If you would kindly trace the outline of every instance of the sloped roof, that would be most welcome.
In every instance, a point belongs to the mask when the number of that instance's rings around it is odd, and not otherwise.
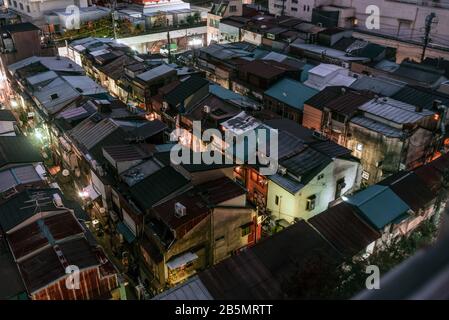
[[[309,147],[307,147],[302,151],[295,155],[289,158],[280,161],[280,163],[283,167],[287,168],[287,171],[293,174],[298,177],[301,177],[301,183],[305,184],[311,179],[319,172],[332,162],[331,158]]]
[[[324,258],[324,263],[335,264],[340,258],[338,253],[311,227],[303,220],[261,241],[253,247],[241,253],[223,261],[199,274],[201,281],[214,299],[247,299],[256,300],[285,298],[282,288],[285,281],[305,263],[310,258],[317,255]]]
[[[149,209],[159,201],[188,184],[188,180],[173,168],[168,166],[157,171],[130,187],[129,191],[134,200],[143,210]]]
[[[416,86],[407,85],[401,89],[391,96],[392,98],[412,105],[425,107],[423,108],[427,109],[432,110],[434,101],[437,100],[441,101],[443,105],[449,106],[449,96],[439,92],[434,91],[429,89]]]
[[[196,92],[201,88],[209,84],[207,80],[201,77],[195,75],[183,81],[168,93],[164,97],[165,99],[170,105],[175,106],[184,101],[188,97]]]
[[[71,102],[80,97],[80,93],[76,90],[68,83],[60,78],[56,78],[44,87],[38,89],[33,92],[34,96],[36,100],[38,100],[40,105],[44,108],[47,113],[51,115],[56,113],[66,106]]]
[[[360,218],[354,208],[347,204],[342,202],[309,219],[308,222],[320,232],[326,239],[332,243],[340,253],[348,257],[352,257],[360,252],[364,249],[371,243],[379,238],[380,238],[380,233],[371,227],[364,221]]]
[[[19,136],[0,136],[0,168],[1,168],[9,164],[23,164],[40,162],[42,161],[42,157],[37,149],[32,145],[30,141],[27,137]]]
[[[304,104],[306,104],[318,109],[323,110],[324,106],[325,106],[332,101],[338,97],[342,94],[342,88],[346,88],[342,86],[328,86],[304,102]]]
[[[358,208],[358,211],[362,218],[363,218],[374,227],[380,230],[389,224],[398,222],[407,217],[410,207],[388,187],[379,185],[373,185],[363,190],[350,197],[346,202]]]
[[[303,109],[304,102],[318,93],[318,90],[313,89],[308,87],[300,82],[289,78],[284,78],[277,82],[267,90],[266,90],[264,94],[271,97],[276,99],[296,109],[301,110]]]
[[[0,28],[0,32],[4,32],[15,33],[20,32],[35,31],[39,31],[40,29],[35,25],[29,22],[23,22],[25,23],[10,24],[1,26]]]
[[[33,165],[22,165],[24,166],[19,166],[5,170],[0,171],[0,193],[18,185],[24,184],[28,184],[34,182],[41,181],[42,179],[36,171]]]
[[[357,90],[368,90],[386,97],[392,97],[395,99],[402,101],[401,99],[397,99],[394,95],[402,89],[406,84],[403,82],[398,81],[390,78],[378,77],[362,76],[357,79],[354,83],[352,83],[350,87]],[[407,100],[403,102],[408,102]]]
[[[400,197],[404,202],[408,204],[413,211],[417,212],[421,209],[424,209],[428,207],[436,197],[434,193],[430,189],[414,172],[400,172],[387,178],[377,184],[388,186],[392,189],[394,193]]]

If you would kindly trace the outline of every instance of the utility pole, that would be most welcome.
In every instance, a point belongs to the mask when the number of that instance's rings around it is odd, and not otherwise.
[[[112,0],[112,19],[113,27],[114,39],[117,40],[117,36],[116,23],[117,19],[116,4],[116,0]]]
[[[434,12],[432,12],[426,17],[425,26],[425,32],[423,49],[421,57],[421,62],[423,62],[425,57],[425,53],[429,42],[430,42],[430,37],[429,37],[431,29],[431,26],[433,21],[436,16]]]
[[[168,45],[167,43],[168,47],[168,62],[171,63],[171,46],[170,35],[170,31],[167,31],[167,41]]]

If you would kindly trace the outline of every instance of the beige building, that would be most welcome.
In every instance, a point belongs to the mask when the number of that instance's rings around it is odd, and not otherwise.
[[[375,1],[369,0],[284,0],[269,0],[269,12],[276,15],[284,15],[291,16],[306,20],[324,24],[331,23],[339,27],[355,27],[361,30],[366,30],[366,19],[371,14],[366,13],[368,5],[376,5],[380,10],[380,30],[369,30],[381,34],[392,36],[402,40],[421,42],[424,35],[424,29],[426,18],[432,11],[437,15],[432,26],[431,36],[433,45],[434,44],[448,47],[449,39],[449,3],[443,1],[379,0]]]
[[[243,4],[251,4],[253,0],[215,0],[207,16],[207,45],[212,41],[220,42],[220,33],[219,26],[221,19],[231,16],[242,16],[243,12]]]

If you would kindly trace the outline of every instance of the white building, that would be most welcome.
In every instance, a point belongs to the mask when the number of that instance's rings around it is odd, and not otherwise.
[[[21,16],[23,21],[28,21],[33,22],[38,25],[43,25],[46,23],[44,17],[44,13],[56,10],[65,9],[71,5],[75,5],[81,8],[87,7],[91,4],[91,0],[38,0],[40,1],[32,0],[5,0],[5,6],[9,9],[15,12]]]
[[[355,1],[351,0],[269,0],[269,12],[276,15],[283,15],[292,16],[312,22],[312,15],[314,7],[318,9],[315,13],[315,19],[321,20],[325,18],[331,11],[337,16],[333,16],[329,19],[340,27],[356,27],[362,30],[366,29],[366,20],[370,13],[366,13],[368,5],[376,5],[380,10],[380,30],[369,30],[396,37],[402,40],[417,41],[421,42],[424,34],[424,29],[426,18],[433,11],[436,15],[431,32],[432,43],[444,46],[448,46],[449,42],[449,3],[444,1],[400,0],[359,0]]]

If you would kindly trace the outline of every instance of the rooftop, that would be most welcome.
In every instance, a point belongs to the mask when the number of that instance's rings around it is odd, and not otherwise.
[[[411,208],[388,187],[379,185],[373,185],[363,190],[350,197],[346,202],[357,208],[360,216],[378,230],[382,230],[386,226],[390,224],[399,222],[408,216],[408,210]]]
[[[23,22],[25,23],[20,23],[14,24],[4,25],[0,27],[0,32],[5,32],[14,33],[32,31],[39,31],[40,29],[35,25],[29,22]]]
[[[143,211],[149,209],[158,202],[162,200],[174,192],[188,185],[189,181],[183,176],[170,166],[161,169],[152,174],[130,187],[129,191],[133,199],[140,207]],[[151,193],[147,191],[151,189]]]
[[[311,218],[307,221],[315,228],[342,254],[348,257],[352,257],[363,250],[374,241],[380,238],[380,233],[372,228],[358,216],[357,212],[349,205],[343,202],[342,202]]]
[[[310,88],[298,81],[293,80],[288,78],[284,78],[277,82],[267,90],[264,94],[271,97],[276,99],[296,109],[302,110],[305,101],[315,95],[318,91],[314,89]]]
[[[30,142],[29,138],[22,136],[0,136],[0,168],[13,164],[28,164],[40,162],[43,160],[41,155],[37,149]]]
[[[414,123],[419,121],[434,114],[435,113],[428,110],[417,111],[415,106],[408,104],[386,97],[387,98],[373,99],[359,107],[359,110],[363,111],[366,113],[371,114],[384,119],[400,124]]]

